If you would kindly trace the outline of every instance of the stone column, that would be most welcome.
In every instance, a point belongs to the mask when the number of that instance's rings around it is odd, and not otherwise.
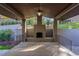
[[[22,19],[22,40],[24,43],[26,38],[25,37],[25,19]]]
[[[58,20],[54,19],[53,28],[53,39],[54,37],[53,41],[56,42],[57,42],[57,21]]]

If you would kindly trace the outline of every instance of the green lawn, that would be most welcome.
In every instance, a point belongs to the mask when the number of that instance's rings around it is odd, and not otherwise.
[[[10,48],[12,48],[12,46],[4,45],[0,45],[0,50],[12,49]]]
[[[58,24],[58,28],[63,29],[78,29],[79,27],[79,22],[72,22],[70,23]]]

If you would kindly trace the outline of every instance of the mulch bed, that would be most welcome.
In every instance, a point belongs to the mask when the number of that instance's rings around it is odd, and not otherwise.
[[[19,41],[0,41],[0,45],[3,45],[14,46],[20,43]]]

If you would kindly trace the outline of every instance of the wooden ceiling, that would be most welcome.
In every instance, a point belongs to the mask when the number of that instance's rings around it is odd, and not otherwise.
[[[74,3],[8,3],[6,4],[0,4],[0,13],[4,15],[8,16],[12,18],[28,18],[29,17],[36,16],[37,10],[40,8],[43,12],[43,16],[49,17],[53,18],[60,14],[62,11],[66,9]],[[6,9],[6,10],[5,11],[5,9]],[[1,10],[2,10],[2,11],[1,12]],[[17,16],[16,17],[16,15],[17,15]]]
[[[51,4],[47,3],[40,3],[42,4],[36,3],[28,3],[30,4],[24,3],[15,3],[11,4],[6,4],[13,8],[19,12],[24,15],[25,18],[29,17],[36,16],[37,11],[40,7],[43,12],[43,15],[49,17],[54,17],[67,7],[71,4],[67,3],[49,3]]]

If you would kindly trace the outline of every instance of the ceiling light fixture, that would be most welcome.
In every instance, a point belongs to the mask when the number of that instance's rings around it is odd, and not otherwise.
[[[39,16],[43,15],[42,14],[42,10],[38,9],[37,14]]]

